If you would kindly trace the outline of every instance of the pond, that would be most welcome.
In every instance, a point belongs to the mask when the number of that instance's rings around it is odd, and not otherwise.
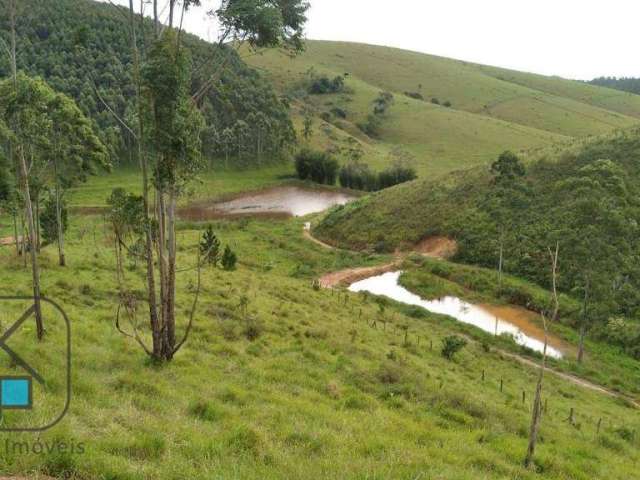
[[[523,308],[508,306],[476,305],[472,304],[453,296],[447,296],[437,300],[425,300],[401,286],[399,282],[402,271],[394,271],[371,277],[351,284],[349,290],[355,292],[366,291],[376,295],[381,295],[406,304],[421,307],[431,312],[450,316],[464,323],[473,325],[485,331],[496,335],[507,334],[512,335],[516,343],[520,344],[539,352],[543,352],[544,342],[544,331],[535,321],[535,314]],[[550,357],[563,358],[562,343],[559,339],[549,336],[547,352]]]
[[[201,221],[224,218],[238,218],[246,216],[285,218],[302,216],[323,211],[335,205],[343,205],[356,198],[355,196],[341,191],[295,186],[280,186],[259,191],[242,194],[228,200],[215,202],[209,201],[198,201],[178,210],[179,217],[186,220]]]

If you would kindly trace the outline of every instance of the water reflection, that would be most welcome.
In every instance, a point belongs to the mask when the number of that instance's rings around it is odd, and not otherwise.
[[[447,296],[437,300],[425,300],[401,286],[398,281],[402,272],[396,271],[368,278],[350,285],[349,290],[356,292],[367,291],[376,295],[382,295],[403,303],[421,307],[431,312],[450,316],[461,322],[473,325],[495,335],[508,334],[512,335],[517,343],[528,347],[541,353],[544,345],[544,332],[532,319],[533,314],[524,309],[513,307],[497,307],[485,305],[474,305],[452,296]],[[562,358],[563,354],[558,347],[561,342],[554,338],[550,338],[547,350],[548,355],[555,358]]]

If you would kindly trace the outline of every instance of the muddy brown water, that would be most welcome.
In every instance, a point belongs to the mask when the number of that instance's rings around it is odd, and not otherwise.
[[[349,286],[349,290],[356,292],[367,291],[373,294],[385,296],[397,301],[407,304],[421,307],[431,312],[450,316],[461,322],[473,325],[487,332],[498,335],[505,334],[512,335],[516,343],[530,348],[541,353],[544,345],[544,332],[535,321],[535,314],[525,309],[512,306],[474,305],[454,296],[448,296],[435,300],[426,300],[404,288],[398,283],[402,271],[391,271],[357,281]],[[549,336],[547,351],[549,356],[556,358],[562,358],[564,349],[562,340]]]
[[[249,216],[276,218],[298,217],[320,212],[336,205],[343,205],[355,199],[354,195],[342,191],[318,189],[296,186],[281,186],[267,189],[256,192],[243,194],[225,201],[198,201],[178,210],[179,217],[186,220],[201,221],[225,218],[235,218]]]

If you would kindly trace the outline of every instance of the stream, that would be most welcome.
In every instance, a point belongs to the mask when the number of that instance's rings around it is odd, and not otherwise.
[[[446,296],[437,300],[426,300],[408,290],[399,284],[399,279],[403,271],[394,271],[370,277],[354,283],[349,286],[349,290],[355,292],[366,291],[376,295],[381,295],[406,304],[421,307],[431,312],[450,316],[461,322],[475,326],[485,331],[496,335],[507,334],[512,335],[516,343],[527,347],[539,352],[543,352],[544,342],[544,332],[534,320],[535,314],[525,309],[511,306],[475,305],[453,296]],[[550,336],[548,341],[547,354],[551,357],[558,359],[564,357],[561,349],[562,342],[558,339]]]

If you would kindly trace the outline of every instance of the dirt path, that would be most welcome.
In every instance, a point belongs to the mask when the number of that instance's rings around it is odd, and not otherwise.
[[[314,237],[309,229],[305,227],[303,231],[303,236],[307,239],[316,244],[326,249],[331,250],[337,250],[337,248],[318,239]]]
[[[628,402],[636,408],[640,410],[640,403],[625,395],[614,391],[607,388],[571,374],[563,372],[547,367],[546,371],[551,374],[569,382],[587,389],[616,398],[622,399]],[[510,358],[528,366],[539,369],[540,365],[532,359],[527,358],[502,350],[498,350],[499,353],[504,356]]]

